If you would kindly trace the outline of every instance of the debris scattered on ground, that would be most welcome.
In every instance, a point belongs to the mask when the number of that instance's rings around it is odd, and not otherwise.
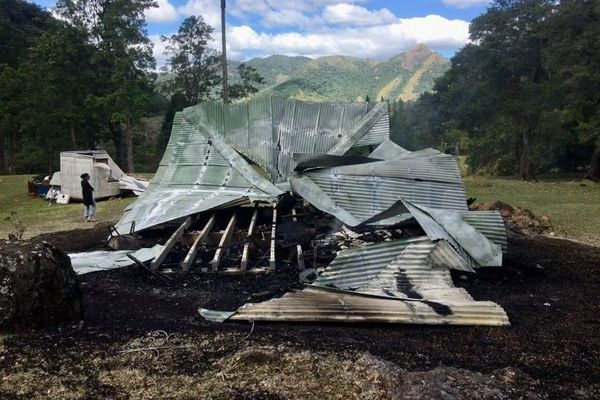
[[[501,201],[490,201],[481,203],[477,202],[471,205],[471,210],[486,211],[494,210],[500,212],[508,228],[515,232],[526,234],[542,234],[547,232],[551,229],[550,220],[547,216],[543,215],[539,217],[535,215],[528,209],[516,207]]]
[[[222,274],[272,273],[287,264],[297,267],[299,282],[308,284],[307,289],[234,310],[217,311],[201,308],[201,315],[221,322],[225,319],[325,321],[508,325],[508,317],[498,304],[473,299],[466,291],[455,287],[450,276],[451,268],[471,273],[486,267],[501,267],[507,241],[504,223],[498,211],[470,211],[455,157],[431,148],[410,152],[389,140],[389,110],[385,103],[354,103],[324,104],[266,97],[232,105],[205,102],[176,113],[170,140],[150,187],[128,208],[111,232],[109,246],[116,250],[139,250],[147,240],[162,246],[149,263],[149,271],[172,273],[195,271]],[[369,155],[350,155],[350,151],[364,151],[369,146]],[[116,256],[105,261],[115,265]],[[318,307],[323,301],[331,305]],[[162,237],[151,236],[161,231]]]

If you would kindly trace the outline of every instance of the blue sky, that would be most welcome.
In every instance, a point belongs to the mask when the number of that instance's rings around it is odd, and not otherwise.
[[[376,59],[383,59],[407,50],[422,42],[447,57],[451,56],[468,41],[468,27],[471,20],[484,11],[491,0],[227,0],[227,18],[228,56],[239,60],[274,54],[299,55],[314,57],[329,55],[344,55]],[[202,15],[206,21],[216,29],[214,47],[218,46],[220,39],[220,0],[157,0],[159,7],[149,10],[146,14],[149,34],[155,45],[155,52],[159,65],[164,63],[164,44],[160,39],[160,35],[167,35],[176,31],[181,21],[188,15]],[[52,7],[56,0],[35,0],[43,7]]]

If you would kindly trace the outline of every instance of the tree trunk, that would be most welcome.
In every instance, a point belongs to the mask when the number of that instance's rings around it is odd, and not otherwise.
[[[78,149],[78,147],[75,132],[75,128],[73,122],[74,121],[70,121],[70,135],[72,146],[74,150]]]
[[[595,181],[600,181],[600,149],[597,145],[591,157],[590,167],[584,178],[589,179]]]
[[[6,168],[6,160],[5,155],[6,157],[5,148],[5,137],[4,132],[0,127],[0,174],[3,175],[7,173]]]
[[[111,122],[109,126],[110,128],[112,140],[115,146],[116,156],[116,162],[119,167],[124,168],[126,167],[126,150],[125,145],[123,142],[123,138],[122,127],[120,123],[116,122]]]
[[[133,156],[133,137],[132,130],[130,125],[123,129],[124,140],[126,148],[126,172],[134,173]]]
[[[522,132],[522,146],[520,158],[519,173],[521,179],[527,181],[531,180],[531,175],[530,152],[530,132],[528,127]]]

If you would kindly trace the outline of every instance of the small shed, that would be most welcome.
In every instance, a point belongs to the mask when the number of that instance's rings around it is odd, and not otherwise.
[[[86,150],[82,151],[68,151],[60,153],[60,172],[55,172],[50,183],[52,186],[60,186],[61,193],[69,195],[71,199],[82,200],[81,181],[80,176],[84,173],[90,174],[90,183],[94,188],[94,195],[96,199],[108,198],[120,194],[120,180],[124,173],[105,150]]]

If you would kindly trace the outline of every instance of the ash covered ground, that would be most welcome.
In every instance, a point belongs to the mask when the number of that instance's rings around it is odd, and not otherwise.
[[[249,301],[259,301],[283,294],[291,288],[299,288],[297,269],[290,266],[268,275],[221,276],[196,273],[176,276],[170,284],[134,267],[81,275],[85,312],[85,324],[57,329],[4,334],[0,342],[0,398],[20,399],[41,398],[205,398],[272,399],[315,398],[531,398],[600,398],[600,303],[600,248],[542,236],[526,236],[511,234],[504,268],[484,270],[473,276],[454,274],[455,285],[467,288],[475,299],[496,301],[507,311],[512,327],[462,327],[361,324],[254,323],[242,322],[210,323],[197,314],[198,307],[231,311]],[[76,231],[39,238],[54,241],[66,251],[88,249],[104,238],[103,229],[84,235]]]

